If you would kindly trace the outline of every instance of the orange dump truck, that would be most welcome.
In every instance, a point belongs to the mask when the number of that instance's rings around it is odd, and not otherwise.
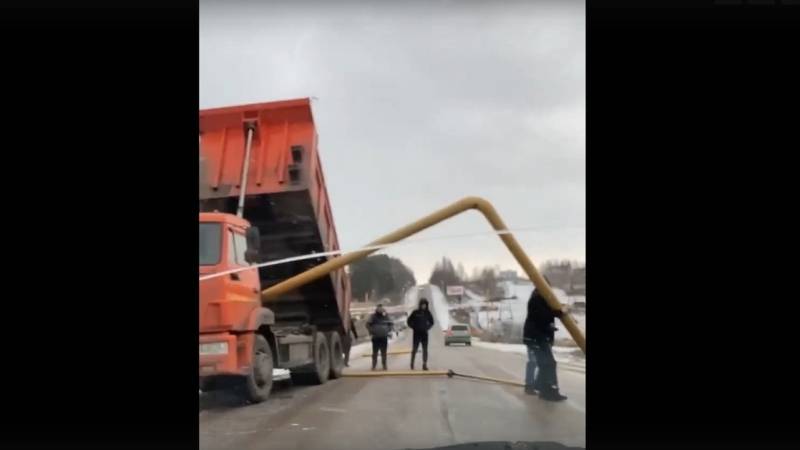
[[[199,342],[200,351],[199,372],[201,390],[235,389],[252,402],[265,401],[271,389],[273,368],[289,369],[293,379],[317,384],[341,376],[343,365],[343,340],[349,327],[350,285],[346,271],[340,270],[267,303],[261,301],[262,290],[327,260],[323,257],[260,267],[252,265],[304,255],[339,250],[338,240],[317,147],[317,136],[309,99],[299,99],[214,109],[200,111],[200,184],[199,251],[200,255]]]

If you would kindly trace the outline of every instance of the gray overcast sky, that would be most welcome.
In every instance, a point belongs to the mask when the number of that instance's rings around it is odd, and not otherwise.
[[[200,2],[200,107],[204,108],[301,97],[316,97],[313,108],[319,135],[320,151],[341,244],[345,249],[354,248],[466,195],[478,195],[492,201],[510,228],[540,228],[535,232],[517,233],[517,237],[536,264],[551,258],[585,260],[585,3],[567,0],[558,2],[468,2],[462,1],[341,3],[281,2],[224,3]],[[519,269],[496,236],[484,236],[405,245],[386,252],[409,264],[419,281],[426,281],[436,260],[445,255],[464,264],[469,273],[474,266],[491,265]],[[418,235],[423,238],[484,231],[489,227],[477,213],[472,212]]]

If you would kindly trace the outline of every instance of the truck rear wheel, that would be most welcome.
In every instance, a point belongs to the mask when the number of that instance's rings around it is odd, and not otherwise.
[[[314,361],[309,365],[291,371],[291,375],[293,382],[300,384],[324,384],[329,379],[331,363],[328,341],[323,333],[317,331],[313,344],[313,355]]]
[[[254,344],[252,368],[249,375],[245,379],[241,388],[243,396],[249,401],[253,403],[259,403],[265,401],[268,397],[271,391],[273,382],[272,378],[273,366],[273,359],[270,347],[265,337],[261,335],[256,335]]]
[[[330,351],[326,337],[322,332],[316,332],[313,346],[314,362],[307,373],[303,373],[301,380],[313,384],[324,384],[328,380],[330,373]]]
[[[328,380],[330,373],[330,351],[327,340],[322,332],[317,332],[314,345],[314,370],[311,375],[313,384],[324,384]]]
[[[330,332],[329,335],[330,361],[330,379],[336,379],[341,377],[344,366],[344,354],[342,342],[340,334],[337,332]]]

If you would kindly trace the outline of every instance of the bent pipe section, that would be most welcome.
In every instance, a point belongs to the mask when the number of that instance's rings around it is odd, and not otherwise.
[[[498,232],[508,229],[490,202],[480,197],[466,197],[450,205],[396,230],[368,244],[370,246],[392,244],[415,234],[465,211],[475,209],[482,213],[493,228]],[[262,302],[269,302],[308,283],[320,278],[374,252],[379,249],[367,249],[353,252],[334,257],[326,262],[285,280],[269,288],[262,291]],[[507,232],[498,235],[552,309],[557,310],[561,309],[561,305],[554,293],[512,234]],[[585,353],[585,337],[570,314],[564,313],[560,319],[564,326],[581,350]]]

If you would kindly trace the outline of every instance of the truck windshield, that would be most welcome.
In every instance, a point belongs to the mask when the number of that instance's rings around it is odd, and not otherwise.
[[[219,263],[221,250],[221,225],[218,223],[199,223],[199,265],[214,265]]]

